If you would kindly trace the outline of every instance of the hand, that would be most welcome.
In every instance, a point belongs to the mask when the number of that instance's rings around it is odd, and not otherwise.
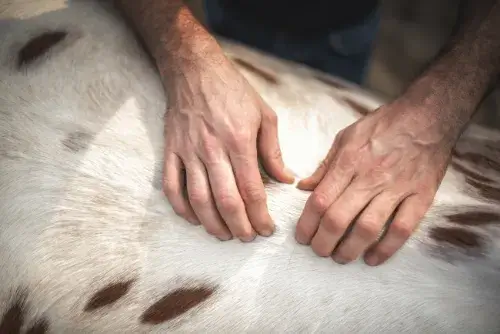
[[[311,245],[313,250],[320,256],[332,256],[336,262],[344,264],[354,260],[365,252],[365,262],[370,265],[379,265],[392,256],[409,238],[430,206],[443,177],[451,155],[451,150],[458,136],[455,129],[438,117],[440,110],[436,107],[418,106],[402,99],[377,110],[341,131],[337,136],[325,160],[312,176],[299,182],[298,188],[305,190],[315,190],[309,198],[297,225],[296,238],[299,243]],[[386,222],[393,217],[384,237],[377,242]],[[351,223],[354,223],[350,232],[346,233]]]
[[[244,241],[252,241],[258,233],[264,236],[270,236],[274,230],[274,224],[268,212],[264,187],[258,168],[258,154],[261,158],[263,166],[276,180],[293,184],[294,178],[284,169],[277,133],[277,118],[275,113],[258,95],[246,80],[224,55],[213,55],[219,61],[198,59],[182,70],[182,74],[175,77],[167,88],[169,109],[166,114],[164,191],[175,212],[194,224],[201,223],[208,232],[222,240],[228,240],[234,236]],[[187,186],[187,199],[183,195],[183,188]]]

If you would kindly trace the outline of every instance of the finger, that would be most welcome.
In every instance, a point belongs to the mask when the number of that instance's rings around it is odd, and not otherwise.
[[[329,150],[326,157],[322,160],[320,164],[312,175],[299,181],[296,188],[306,191],[313,191],[323,178],[327,172],[332,160],[336,150],[335,142]]]
[[[226,155],[226,159],[222,159],[215,163],[206,165],[212,191],[216,205],[227,226],[233,235],[243,241],[251,241],[255,238],[256,234],[250,223],[245,210],[245,206],[237,187],[232,167],[229,160]]]
[[[227,240],[231,239],[231,233],[225,225],[218,212],[211,194],[210,187],[204,166],[200,160],[196,157],[192,157],[185,163],[187,180],[188,196],[191,205],[199,220],[209,234],[213,235],[221,240]]]
[[[342,135],[343,131],[338,132],[324,160],[320,164],[316,170],[312,175],[307,178],[303,179],[297,184],[297,188],[303,190],[313,190],[320,183],[324,176],[327,172],[330,165],[332,161],[335,156],[340,145],[340,139]]]
[[[258,137],[258,147],[264,169],[268,172],[270,176],[281,182],[290,184],[294,182],[294,177],[291,171],[286,168],[283,161],[281,149],[279,144],[277,122],[277,115],[264,103],[264,108],[269,109],[261,114],[263,115]]]
[[[334,156],[325,176],[308,199],[297,224],[295,236],[297,241],[302,244],[309,244],[318,228],[320,220],[332,204],[342,193],[350,183],[354,175],[354,168],[352,168],[349,161],[343,163],[337,166],[335,160],[339,160],[343,158]]]
[[[173,209],[176,214],[184,218],[191,223],[196,225],[200,224],[188,200],[183,194],[186,186],[185,177],[182,160],[175,154],[171,153],[165,155],[163,182],[163,190]]]
[[[341,243],[332,258],[338,263],[344,264],[355,260],[372,245],[376,242],[390,217],[404,197],[400,195],[396,195],[387,191],[381,193],[372,200],[356,220],[352,229],[348,236]]]
[[[330,256],[341,239],[345,235],[347,230],[356,217],[378,193],[373,190],[366,188],[362,188],[358,185],[361,181],[353,181],[330,207],[322,218],[317,232],[311,242],[311,246],[317,255],[324,256]]]
[[[432,201],[426,201],[420,196],[415,194],[408,197],[401,203],[393,220],[388,227],[386,235],[365,254],[365,262],[369,265],[375,266],[383,263],[399,250],[413,233],[428,209]]]
[[[258,166],[257,154],[256,149],[249,149],[250,153],[248,155],[232,154],[230,157],[232,163],[237,185],[242,199],[245,204],[248,217],[251,224],[260,235],[269,236],[274,232],[274,224],[269,214],[266,199],[266,195]]]

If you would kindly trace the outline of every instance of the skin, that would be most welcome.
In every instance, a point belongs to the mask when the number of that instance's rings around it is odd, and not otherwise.
[[[166,114],[164,184],[164,191],[175,212],[194,224],[202,224],[209,233],[222,240],[227,240],[236,237],[243,241],[252,241],[257,235],[268,236],[274,232],[274,224],[268,212],[266,196],[258,167],[258,157],[271,176],[281,182],[294,183],[294,177],[284,167],[277,135],[277,118],[275,113],[261,98],[225,56],[216,41],[196,20],[182,1],[168,0],[123,0],[116,2],[136,28],[155,60],[162,78],[170,109]],[[185,186],[188,194],[187,198],[182,196]]]
[[[298,188],[312,191],[297,225],[296,238],[299,243],[311,246],[315,253],[321,256],[332,256],[336,262],[344,264],[363,256],[368,265],[379,265],[395,254],[411,235],[430,206],[447,168],[453,146],[485,96],[496,81],[500,72],[500,1],[486,0],[462,1],[460,25],[441,53],[400,97],[342,130],[336,137],[326,158],[313,175],[299,182]],[[252,241],[257,234],[268,236],[273,233],[274,225],[268,213],[264,188],[258,170],[258,157],[271,176],[282,182],[293,183],[294,179],[284,165],[277,136],[277,119],[275,114],[225,56],[216,41],[196,20],[180,0],[115,0],[118,6],[136,29],[155,59],[165,87],[170,109],[166,114],[164,191],[176,213],[194,224],[202,224],[209,233],[224,241],[236,237],[243,241]],[[391,221],[383,238],[378,238],[387,221]],[[188,195],[182,195],[186,186]]]
[[[410,86],[399,98],[349,126],[339,133],[323,163],[312,176],[299,182],[298,188],[314,190],[307,202],[296,229],[296,238],[299,243],[310,245],[317,255],[332,256],[337,263],[344,264],[353,261],[363,254],[365,262],[370,265],[380,265],[396,253],[412,234],[431,205],[448,165],[453,147],[483,98],[497,80],[500,66],[500,1],[495,1],[463,2],[464,22],[440,55]],[[383,238],[377,240],[387,221],[391,222]],[[345,234],[350,224],[353,223],[351,233]]]

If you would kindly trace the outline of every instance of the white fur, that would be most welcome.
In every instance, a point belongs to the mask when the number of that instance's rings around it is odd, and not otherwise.
[[[53,333],[163,333],[167,331],[225,333],[333,332],[338,333],[498,333],[500,329],[500,249],[498,229],[495,225],[476,229],[491,241],[485,258],[471,258],[450,247],[454,263],[432,255],[432,241],[426,236],[429,226],[446,225],[440,209],[444,206],[459,211],[465,205],[482,205],[489,210],[498,211],[499,205],[481,199],[468,189],[461,175],[450,169],[421,228],[394,258],[381,267],[368,267],[360,260],[344,267],[314,255],[310,248],[298,245],[293,238],[295,225],[308,195],[291,185],[273,184],[267,188],[269,208],[278,230],[271,238],[259,238],[246,245],[236,240],[222,243],[176,216],[161,190],[153,186],[161,174],[163,135],[163,114],[166,106],[161,84],[155,69],[120,18],[111,11],[93,1],[72,2],[67,8],[23,20],[4,20],[0,22],[0,155],[0,315],[9,307],[14,289],[27,288],[30,305],[28,319],[43,315],[49,319]],[[276,87],[241,69],[244,74],[279,116],[279,134],[285,161],[299,178],[309,175],[324,156],[337,132],[357,119],[356,115],[340,97],[344,93],[374,108],[384,102],[353,86],[348,91],[337,91],[314,79],[312,70],[266,56],[238,45],[221,41],[226,51],[273,71],[282,83]],[[185,285],[210,283],[220,286],[215,294],[202,304],[176,319],[156,326],[140,324],[139,318],[144,310],[168,292]],[[69,36],[26,70],[15,70],[16,51],[31,38],[46,30],[66,30]],[[91,296],[110,282],[137,279],[128,294],[110,306],[89,314],[82,310]],[[92,134],[88,147],[75,153],[61,143],[75,133]],[[480,137],[486,130],[472,126],[465,135]],[[489,138],[500,138],[499,132],[493,131]]]

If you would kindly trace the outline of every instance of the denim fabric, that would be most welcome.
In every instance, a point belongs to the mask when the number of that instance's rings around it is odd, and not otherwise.
[[[380,15],[378,9],[360,24],[343,30],[329,31],[306,39],[289,35],[284,32],[266,30],[259,24],[258,17],[252,23],[227,14],[219,4],[217,0],[205,0],[205,7],[208,26],[211,31],[221,36],[232,39],[285,59],[302,63],[325,72],[338,76],[361,85],[365,77],[372,51],[372,45],[378,30]]]

